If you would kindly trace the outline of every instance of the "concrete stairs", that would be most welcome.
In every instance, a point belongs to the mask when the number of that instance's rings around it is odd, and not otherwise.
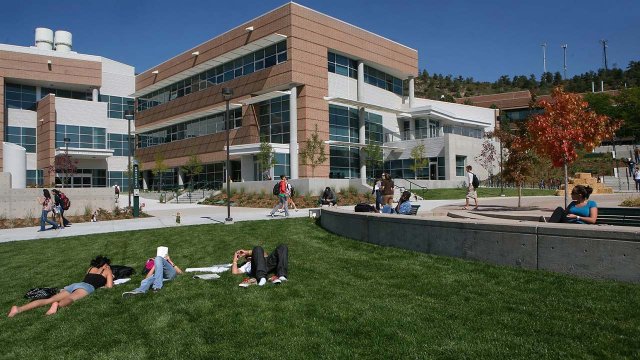
[[[211,190],[207,190],[203,192],[202,190],[196,190],[192,192],[185,192],[176,198],[172,199],[169,203],[198,203],[207,198],[213,195],[216,191]]]

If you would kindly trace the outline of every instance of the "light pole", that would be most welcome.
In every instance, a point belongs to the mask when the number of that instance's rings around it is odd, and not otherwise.
[[[227,211],[228,215],[225,221],[229,223],[233,221],[230,214],[230,149],[230,130],[229,107],[229,102],[233,94],[233,90],[230,88],[223,88],[222,93],[223,97],[226,102],[225,122],[226,136],[226,173],[225,171],[226,179],[227,207]]]
[[[132,156],[131,135],[131,122],[134,118],[134,114],[132,110],[126,110],[124,116],[128,123],[128,136],[127,138],[128,150],[128,204],[129,208],[131,208],[131,196],[132,186],[131,182],[132,164],[131,160]]]
[[[65,167],[68,167],[69,157],[68,151],[69,143],[71,140],[70,138],[66,138],[66,137],[62,140],[64,140],[66,149],[65,152]],[[68,170],[65,170],[65,178],[62,182],[62,188],[64,188],[64,183],[65,181],[69,181],[68,176]]]

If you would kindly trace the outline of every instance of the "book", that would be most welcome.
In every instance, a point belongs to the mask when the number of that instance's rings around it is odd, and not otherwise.
[[[168,255],[168,247],[162,246],[161,246],[157,248],[157,252],[156,256],[165,257]]]

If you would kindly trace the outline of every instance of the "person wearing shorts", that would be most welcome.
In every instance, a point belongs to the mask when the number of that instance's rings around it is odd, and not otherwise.
[[[113,285],[113,274],[110,267],[110,259],[103,256],[98,256],[90,262],[90,266],[82,282],[74,283],[64,288],[57,294],[47,299],[36,300],[22,306],[13,305],[7,317],[13,317],[19,313],[47,305],[51,305],[45,315],[51,315],[56,313],[60,307],[66,307],[94,292],[98,288],[102,287],[111,288]]]

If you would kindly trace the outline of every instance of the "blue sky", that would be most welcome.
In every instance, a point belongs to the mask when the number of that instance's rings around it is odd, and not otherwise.
[[[543,68],[541,43],[547,42],[547,70],[562,72],[562,44],[567,43],[567,75],[571,76],[603,66],[600,39],[608,39],[608,63],[625,69],[630,61],[640,61],[640,0],[582,1],[556,0],[520,1],[516,0],[476,1],[343,0],[339,1],[299,0],[301,4],[419,50],[419,68],[434,73],[459,75],[485,81],[494,81],[502,75],[541,75]],[[74,51],[103,56],[135,66],[137,72],[141,72],[223,32],[285,3],[273,0],[217,1],[143,1],[80,1],[60,0],[46,1],[6,1],[3,5],[3,20],[0,24],[0,43],[28,46],[32,45],[36,26],[73,32]]]

